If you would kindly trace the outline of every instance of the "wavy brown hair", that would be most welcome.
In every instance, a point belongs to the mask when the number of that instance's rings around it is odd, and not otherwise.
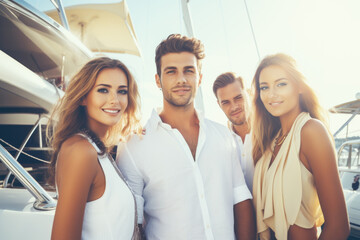
[[[293,58],[285,54],[279,53],[274,55],[270,55],[264,58],[259,65],[255,73],[252,84],[253,98],[252,134],[253,146],[253,153],[254,165],[258,161],[265,152],[270,149],[272,141],[280,129],[281,127],[279,118],[271,115],[266,109],[260,97],[259,77],[263,69],[273,65],[281,67],[288,75],[292,81],[294,81],[301,91],[299,98],[300,107],[302,112],[308,112],[312,118],[320,120],[327,128],[327,115],[325,110],[320,105],[316,94],[308,84],[303,74],[298,70],[296,62]]]
[[[204,47],[200,40],[181,35],[182,34],[171,34],[157,46],[155,54],[155,61],[158,75],[161,76],[161,57],[169,53],[173,53],[188,52],[194,54],[197,60],[197,64],[200,74],[201,72],[201,61],[205,56],[204,51]]]
[[[47,136],[53,152],[50,164],[49,175],[50,173],[49,183],[54,184],[55,168],[58,154],[63,142],[75,134],[85,129],[89,130],[87,120],[88,119],[85,108],[81,103],[94,86],[97,78],[100,72],[105,69],[112,69],[117,68],[124,72],[126,76],[128,85],[128,105],[119,122],[115,125],[111,127],[106,136],[103,144],[97,144],[101,151],[105,152],[106,148],[114,145],[121,140],[125,140],[132,133],[140,134],[141,132],[139,108],[140,104],[138,89],[137,85],[132,75],[128,69],[121,61],[105,57],[101,57],[92,60],[85,64],[77,74],[71,79],[63,97],[59,101],[55,107],[51,116],[47,129]]]

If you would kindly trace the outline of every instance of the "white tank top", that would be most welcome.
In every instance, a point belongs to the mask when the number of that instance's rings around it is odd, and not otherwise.
[[[124,182],[116,171],[110,159],[105,155],[98,155],[99,161],[104,173],[106,184],[104,194],[98,199],[86,203],[83,222],[82,235],[81,239],[89,240],[94,239],[103,239],[110,240],[114,239],[119,240],[124,240],[131,239],[134,231],[135,205],[133,195],[125,182]],[[88,140],[94,147],[98,153],[100,152],[97,146],[86,135],[80,134],[88,139]]]

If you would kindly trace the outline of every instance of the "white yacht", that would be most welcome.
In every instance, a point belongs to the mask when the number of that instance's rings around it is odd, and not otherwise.
[[[360,189],[359,185],[360,177],[360,138],[357,139],[346,141],[341,145],[338,151],[338,167],[342,186],[348,211],[351,230],[350,236],[356,238],[360,238]],[[337,113],[342,113],[351,115],[349,119],[344,124],[334,135],[335,136],[343,129],[349,125],[349,124],[355,117],[360,115],[360,94],[357,94],[358,99],[353,101],[341,104],[330,109],[330,112]]]
[[[49,149],[46,143],[45,130],[48,118],[52,108],[62,94],[65,83],[83,64],[95,56],[93,50],[98,50],[102,52],[126,52],[136,55],[140,54],[125,1],[113,4],[97,5],[88,5],[72,7],[72,15],[76,14],[75,10],[83,11],[89,9],[90,13],[84,15],[98,14],[97,10],[104,12],[110,8],[113,14],[119,11],[118,27],[121,20],[125,23],[124,27],[119,27],[119,31],[124,31],[120,35],[128,37],[124,43],[118,41],[114,43],[93,37],[100,35],[95,32],[83,36],[85,45],[76,36],[76,32],[71,32],[61,25],[68,26],[67,17],[60,0],[51,0],[59,15],[57,22],[48,16],[56,18],[51,11],[47,14],[35,8],[26,1],[18,0],[0,0],[0,127],[0,239],[50,239],[52,225],[56,204],[54,189],[46,184],[47,167],[49,159]],[[111,32],[115,37],[117,28],[112,25]]]

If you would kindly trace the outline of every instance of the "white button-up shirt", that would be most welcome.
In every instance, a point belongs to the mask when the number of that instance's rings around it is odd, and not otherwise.
[[[250,133],[245,135],[245,139],[243,143],[241,137],[234,132],[231,126],[231,131],[234,139],[236,143],[237,153],[238,151],[238,156],[242,170],[248,189],[252,192],[253,183],[254,167],[253,159],[252,154],[252,144],[251,135]]]
[[[163,123],[157,113],[154,110],[145,128],[147,132],[142,136],[133,136],[128,143],[119,145],[117,159],[117,163],[135,194],[138,208],[138,224],[143,222],[143,211],[146,224],[145,233],[148,239],[234,239],[234,220],[233,205],[242,201],[253,198],[246,185],[237,156],[236,147],[230,132],[226,127],[203,118],[199,115],[200,126],[195,161],[185,140],[177,129],[172,129],[170,125]]]

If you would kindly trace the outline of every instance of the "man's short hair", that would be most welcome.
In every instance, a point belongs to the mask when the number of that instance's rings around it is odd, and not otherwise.
[[[217,97],[217,90],[220,88],[222,88],[236,81],[239,81],[240,84],[242,89],[244,90],[245,88],[243,79],[239,76],[232,72],[227,72],[222,74],[217,77],[213,84],[213,91],[215,95],[216,99]]]
[[[205,56],[204,51],[204,47],[200,40],[181,35],[182,34],[171,34],[157,46],[155,59],[157,70],[157,74],[161,77],[161,57],[169,53],[175,53],[186,52],[193,53],[197,60],[197,67],[201,73],[201,61]]]

